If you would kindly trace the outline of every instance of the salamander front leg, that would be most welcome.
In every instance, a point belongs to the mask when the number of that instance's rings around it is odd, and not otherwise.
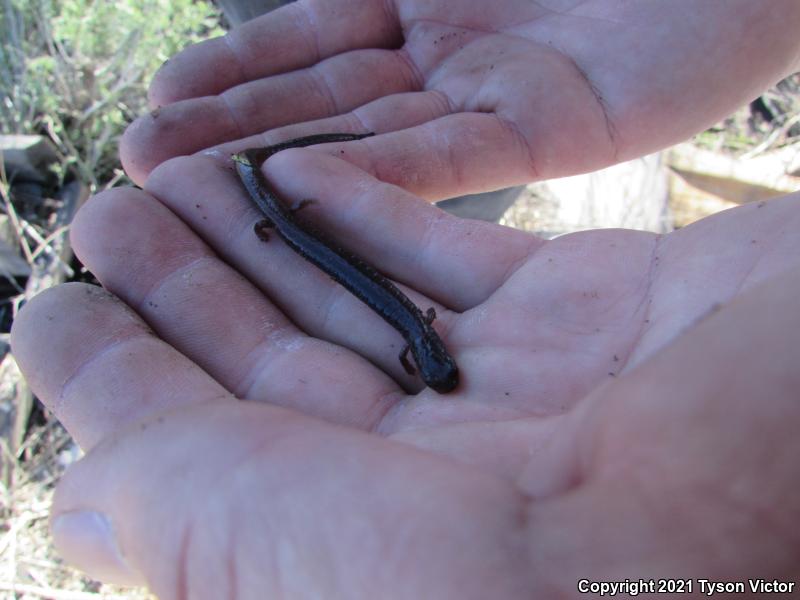
[[[307,198],[299,200],[292,204],[290,208],[290,212],[294,214],[302,209],[315,202],[315,200]]]
[[[271,220],[267,219],[262,219],[255,224],[253,229],[259,239],[265,242],[269,241],[269,234],[268,229],[274,228],[274,224]]]
[[[410,350],[410,345],[406,344],[401,351],[399,355],[399,359],[406,372],[410,375],[415,375],[416,371],[411,363],[408,358],[408,354]]]

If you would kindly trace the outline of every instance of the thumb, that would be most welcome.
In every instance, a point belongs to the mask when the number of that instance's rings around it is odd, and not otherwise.
[[[520,531],[526,500],[510,484],[480,471],[371,435],[336,427],[282,409],[251,403],[211,403],[159,417],[97,446],[61,480],[54,503],[52,528],[57,547],[65,557],[98,578],[124,584],[147,584],[160,598],[384,597],[388,589],[393,597],[519,597],[530,590],[525,534]]]

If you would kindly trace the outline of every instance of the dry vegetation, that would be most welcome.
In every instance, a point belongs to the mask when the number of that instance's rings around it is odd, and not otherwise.
[[[625,209],[640,205],[642,189],[620,182],[614,187],[614,177],[630,176],[630,172],[615,166],[612,173],[579,176],[587,180],[570,187],[546,182],[530,185],[519,201],[505,214],[502,223],[548,236],[591,227],[631,227],[665,231],[684,226],[700,218],[745,202],[773,197],[800,189],[800,73],[782,81],[749,105],[741,108],[728,118],[696,136],[687,143],[662,152],[658,161],[666,187],[663,218],[655,228],[652,222],[640,218],[624,219]],[[582,198],[587,204],[598,199],[609,206],[619,201],[619,210],[597,216],[586,210],[578,222],[564,222],[564,204],[579,202],[573,194],[588,185],[601,188],[594,198]],[[631,168],[642,170],[643,166],[632,161]]]
[[[48,512],[54,486],[66,467],[78,457],[78,449],[62,427],[33,400],[7,348],[10,323],[20,304],[42,289],[62,281],[91,279],[71,257],[65,233],[70,217],[87,194],[128,182],[119,167],[116,152],[118,139],[127,124],[146,109],[146,84],[158,66],[186,44],[221,32],[219,13],[208,0],[121,0],[113,3],[90,0],[0,0],[0,134],[42,135],[48,144],[36,146],[35,157],[44,158],[38,174],[0,172],[0,342],[3,357],[0,366],[0,598],[29,599],[150,598],[144,590],[124,590],[98,584],[63,563],[54,551],[48,533]],[[8,151],[0,166],[11,160]]]
[[[72,1],[16,3],[6,0],[0,24],[5,37],[0,58],[0,79],[4,100],[0,109],[2,133],[42,133],[54,144],[59,159],[39,204],[29,206],[16,197],[4,174],[0,174],[1,211],[10,234],[9,239],[29,267],[27,276],[4,275],[0,344],[5,344],[5,357],[0,364],[0,592],[0,598],[39,599],[150,598],[144,590],[121,590],[94,582],[64,564],[55,553],[48,536],[47,521],[52,489],[64,470],[80,453],[61,426],[35,402],[24,416],[22,430],[14,432],[14,416],[27,392],[12,357],[6,352],[9,322],[20,302],[38,286],[30,280],[59,260],[64,230],[56,218],[60,205],[52,200],[65,183],[76,180],[92,192],[124,182],[115,154],[116,141],[126,122],[143,109],[145,83],[155,66],[185,43],[218,28],[217,15],[207,3],[151,1],[146,12],[131,5],[120,19],[119,4]],[[800,76],[794,76],[717,126],[696,137],[694,146],[747,159],[777,151],[800,153]],[[530,191],[506,216],[505,223],[534,231],[559,231],[556,207]],[[87,277],[74,262],[69,268],[58,267],[62,279]],[[695,216],[726,206],[713,203]],[[94,11],[92,17],[83,20],[82,15]]]

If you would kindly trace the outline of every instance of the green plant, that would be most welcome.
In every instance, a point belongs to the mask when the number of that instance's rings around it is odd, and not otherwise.
[[[117,142],[126,125],[146,109],[146,84],[160,64],[187,44],[221,33],[218,10],[208,1],[184,0],[2,0],[0,59],[0,128],[5,133],[38,133],[50,136],[64,158],[62,168],[73,168],[93,192],[114,184],[121,179],[117,156]]]

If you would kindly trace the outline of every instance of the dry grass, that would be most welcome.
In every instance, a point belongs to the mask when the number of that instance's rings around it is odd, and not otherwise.
[[[48,515],[54,486],[69,463],[77,457],[77,451],[69,435],[54,421],[32,428],[24,447],[14,454],[3,444],[2,466],[3,476],[0,507],[3,521],[3,529],[0,541],[0,598],[30,599],[47,598],[76,600],[106,598],[131,598],[144,599],[153,597],[143,590],[125,590],[97,583],[62,562],[53,548],[48,529]]]
[[[16,248],[32,274],[26,280],[10,274],[0,261],[0,316],[15,313],[25,298],[62,280],[86,277],[70,260],[66,239],[68,224],[60,221],[67,212],[61,193],[69,189],[87,189],[96,192],[125,182],[116,154],[117,141],[127,123],[146,108],[146,83],[158,65],[186,44],[219,31],[219,14],[208,0],[169,0],[101,2],[90,0],[0,0],[0,131],[5,134],[40,134],[51,140],[59,157],[38,202],[23,201],[9,186],[0,159],[0,212],[3,222],[0,243]],[[12,356],[7,353],[8,333],[0,333],[0,574],[0,598],[28,599],[153,598],[146,591],[123,589],[102,585],[63,563],[54,550],[48,532],[48,515],[54,485],[78,454],[78,448],[57,421],[37,404],[29,421],[25,401],[31,398]],[[22,414],[21,427],[15,428],[15,413]],[[0,319],[6,332],[9,319]]]

